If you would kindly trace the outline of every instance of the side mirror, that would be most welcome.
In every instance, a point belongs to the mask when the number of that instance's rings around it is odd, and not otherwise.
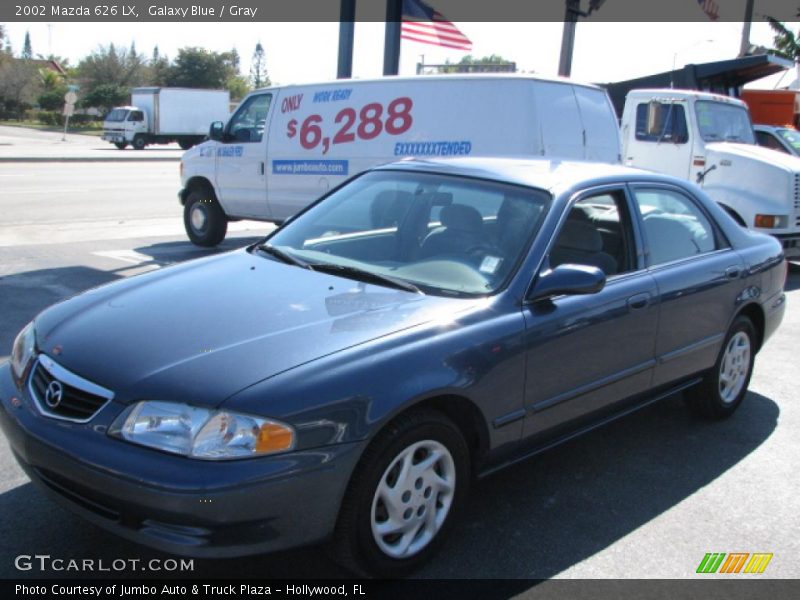
[[[528,297],[528,301],[535,301],[558,295],[594,294],[602,290],[606,282],[606,275],[602,270],[594,266],[573,264],[562,264],[553,269],[542,272]]]
[[[218,141],[222,141],[224,136],[224,123],[221,121],[216,121],[211,123],[208,136],[210,140]]]

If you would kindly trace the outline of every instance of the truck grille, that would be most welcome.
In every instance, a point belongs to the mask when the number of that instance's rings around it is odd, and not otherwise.
[[[113,393],[68,371],[48,357],[41,355],[33,368],[29,382],[29,390],[37,407],[44,415],[59,419],[77,422],[88,422],[113,397]]]
[[[800,227],[800,174],[794,174],[794,214],[795,226]]]

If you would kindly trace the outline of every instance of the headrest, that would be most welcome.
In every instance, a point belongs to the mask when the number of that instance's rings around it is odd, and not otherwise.
[[[567,220],[559,236],[557,244],[560,248],[566,248],[588,252],[598,252],[602,250],[603,246],[603,242],[601,236],[594,226],[589,223],[581,221]]]
[[[441,222],[447,229],[471,232],[478,232],[481,230],[483,223],[482,217],[478,210],[470,206],[458,204],[454,204],[445,206],[441,209],[440,218]]]
[[[374,199],[370,209],[371,222],[373,227],[387,227],[396,226],[408,210],[409,203],[412,198],[410,192],[390,190],[385,190],[378,193]]]

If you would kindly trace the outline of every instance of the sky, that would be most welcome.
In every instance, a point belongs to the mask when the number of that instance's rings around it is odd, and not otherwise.
[[[34,54],[67,56],[73,66],[98,46],[112,43],[127,48],[134,41],[138,51],[149,56],[156,44],[161,54],[174,57],[180,47],[199,46],[216,51],[225,51],[235,47],[241,56],[243,73],[248,75],[251,56],[258,41],[265,47],[268,72],[274,84],[289,84],[331,80],[337,75],[338,23],[190,23],[63,23],[6,23],[5,27],[15,52],[21,51],[26,30],[30,33]],[[673,66],[733,58],[739,53],[743,23],[702,21],[683,23],[608,23],[580,21],[577,27],[571,77],[581,81],[601,83],[627,79],[669,70]],[[456,22],[457,26],[473,41],[473,56],[497,54],[516,63],[521,71],[550,76],[557,74],[563,23],[502,23]],[[359,21],[355,28],[353,76],[361,78],[380,77],[382,72],[384,24]],[[432,64],[459,61],[467,53],[409,41],[402,41],[400,75],[414,75],[417,61]],[[771,46],[773,35],[766,22],[753,22],[749,41],[756,45]],[[781,85],[787,85],[795,76],[784,76]],[[790,30],[797,31],[798,23],[789,23]],[[780,77],[767,81],[771,88]]]

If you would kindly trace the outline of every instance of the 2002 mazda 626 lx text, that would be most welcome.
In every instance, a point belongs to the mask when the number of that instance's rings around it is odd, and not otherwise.
[[[466,496],[470,480],[680,390],[693,411],[710,419],[731,416],[745,396],[756,353],[783,319],[786,264],[777,240],[742,229],[698,188],[680,180],[617,166],[515,159],[462,159],[403,162],[370,170],[332,191],[258,244],[141,275],[82,293],[42,312],[16,337],[9,362],[0,368],[0,422],[18,462],[45,491],[91,521],[129,539],[173,553],[203,557],[244,555],[329,540],[336,559],[360,573],[395,576],[407,573],[435,552]]]

